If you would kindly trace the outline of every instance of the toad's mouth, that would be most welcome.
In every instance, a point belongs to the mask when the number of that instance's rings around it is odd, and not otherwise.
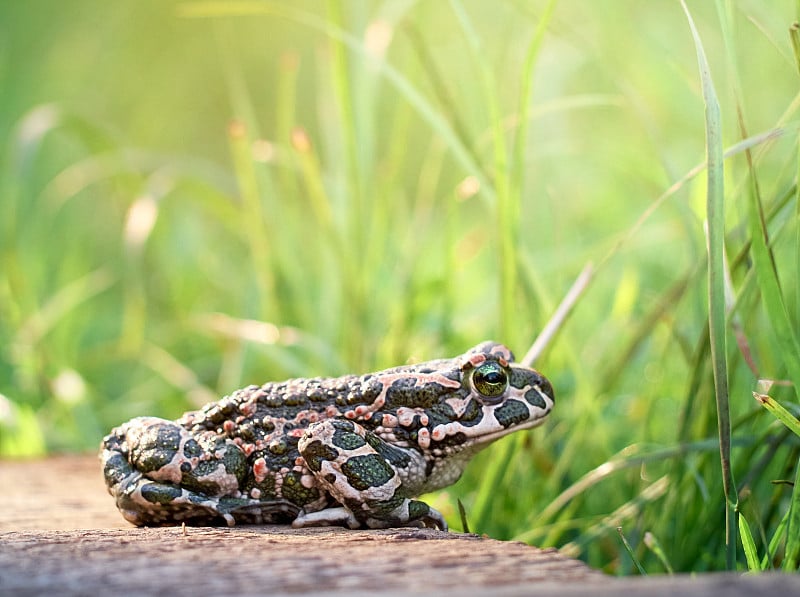
[[[544,423],[549,413],[546,413],[536,418],[532,418],[526,421],[507,428],[503,428],[492,432],[469,437],[468,443],[473,443],[483,445],[490,443],[517,431],[525,430],[534,428]]]
[[[542,402],[534,405],[523,399],[508,400],[501,404],[485,410],[480,423],[470,426],[466,426],[457,421],[437,425],[431,429],[426,438],[426,444],[441,442],[447,443],[451,450],[456,451],[474,446],[483,446],[516,431],[530,429],[541,425],[547,418],[553,407],[553,399],[550,394],[535,387]],[[460,446],[454,445],[451,438],[460,435],[464,438]],[[526,387],[521,393],[523,394],[532,388]]]

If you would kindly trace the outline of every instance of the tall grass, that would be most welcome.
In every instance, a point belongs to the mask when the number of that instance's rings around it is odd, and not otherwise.
[[[42,15],[33,4],[7,3],[0,6],[0,129],[5,140],[0,160],[0,457],[93,450],[109,427],[139,414],[173,417],[244,384],[294,376],[339,375],[457,353],[487,337],[503,341],[525,356],[554,381],[557,407],[546,427],[507,438],[475,458],[461,482],[429,498],[458,529],[460,499],[471,531],[555,547],[615,574],[797,567],[799,439],[790,428],[798,407],[800,231],[798,227],[798,68],[794,4],[727,1],[647,4],[620,0],[597,12],[571,0],[526,3],[285,2],[75,2]]]

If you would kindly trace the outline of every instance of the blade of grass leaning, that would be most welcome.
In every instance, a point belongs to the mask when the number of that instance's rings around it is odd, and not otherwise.
[[[735,513],[738,501],[731,463],[730,412],[729,407],[726,338],[726,323],[724,277],[724,252],[725,248],[722,133],[720,108],[703,45],[685,1],[681,0],[681,5],[686,15],[695,45],[705,105],[707,169],[707,206],[709,273],[709,329],[716,402],[723,487],[726,503],[726,565],[729,570],[734,569],[736,556],[736,536]]]
[[[342,144],[344,148],[344,159],[347,175],[343,178],[348,182],[347,199],[351,206],[347,211],[352,219],[348,233],[351,242],[361,251],[366,245],[364,238],[366,227],[363,220],[366,205],[362,201],[363,180],[358,154],[358,124],[355,117],[355,109],[351,89],[351,76],[345,44],[339,39],[331,38],[331,76],[338,113],[338,118],[343,125],[339,129],[342,136]],[[344,31],[344,12],[341,0],[328,0],[327,5],[328,22]]]
[[[749,572],[761,571],[761,563],[758,557],[757,550],[749,525],[742,513],[739,513],[738,518],[739,535],[742,543]]]
[[[518,107],[519,126],[516,132],[511,158],[511,169],[510,192],[517,197],[521,197],[524,184],[525,161],[528,127],[530,123],[531,100],[533,93],[533,72],[544,38],[556,6],[558,0],[549,0],[543,8],[526,53],[521,80],[521,88]]]
[[[649,531],[645,533],[644,540],[645,545],[653,552],[662,564],[669,575],[674,574],[674,570],[667,556],[665,551],[655,535]]]
[[[783,540],[789,520],[790,510],[787,510],[780,522],[777,526],[769,543],[766,554],[763,557],[761,561],[761,569],[765,571],[768,567],[773,568],[772,563]]]
[[[470,534],[470,529],[467,518],[466,513],[465,507],[460,499],[458,499],[457,504],[460,518],[462,525],[462,532]]]
[[[795,59],[795,63],[800,73],[800,24],[796,20],[790,28],[790,36],[792,43]],[[796,222],[800,222],[800,137],[798,140],[797,171],[795,181],[795,190]],[[795,248],[795,271],[800,271],[800,226],[796,226],[795,233],[796,237]],[[795,296],[800,296],[800,276],[795,276]],[[795,314],[797,321],[800,321],[800,301],[797,301],[796,312]],[[800,19],[800,2],[797,2],[797,10],[796,19]]]
[[[624,534],[621,526],[618,526],[616,530],[626,551],[639,572],[643,576],[647,576],[647,574],[641,563],[635,554],[630,544]]]
[[[531,120],[530,116],[533,93],[534,70],[546,32],[549,26],[556,4],[558,0],[549,0],[543,9],[539,18],[527,49],[520,78],[521,88],[518,103],[518,113],[519,125],[515,133],[511,152],[509,170],[509,179],[507,187],[508,201],[513,208],[507,217],[513,217],[518,219],[519,207],[522,203],[525,183],[525,168],[528,143],[528,129]],[[506,320],[513,318],[513,313],[508,313]],[[502,131],[503,123],[495,123]]]
[[[751,189],[748,205],[748,219],[751,236],[751,252],[759,288],[774,334],[782,348],[781,353],[790,376],[796,388],[800,387],[800,340],[794,330],[787,306],[784,302],[774,256],[770,246],[770,240],[763,203],[751,151],[747,148],[745,155],[748,166]],[[721,16],[722,29],[730,66],[735,63],[735,51],[731,29],[733,21],[727,6],[723,7],[718,0],[718,11]],[[744,122],[741,86],[736,68],[731,68],[735,93],[737,97],[737,110],[739,117],[739,128],[744,137],[747,133]]]
[[[790,506],[787,527],[786,551],[782,568],[787,571],[796,571],[800,562],[800,461],[799,459],[796,469],[794,484]]]
[[[275,282],[272,275],[274,268],[271,263],[270,252],[267,239],[270,238],[270,232],[264,215],[259,186],[251,151],[252,141],[244,123],[235,120],[229,126],[228,130],[231,154],[237,181],[242,199],[242,227],[245,232],[253,261],[253,269],[257,274],[255,281],[258,292],[258,310],[257,317],[263,319],[273,319],[277,315],[273,311],[273,299],[275,295]]]
[[[487,54],[478,35],[461,3],[457,0],[451,0],[450,4],[470,49],[478,74],[488,120],[493,139],[493,164],[494,176],[492,180],[495,191],[495,240],[499,279],[499,335],[508,342],[513,342],[513,310],[517,284],[517,260],[516,256],[518,211],[519,207],[509,192],[509,169],[508,154],[502,116],[498,105],[497,92],[498,86],[491,67],[486,58]]]
[[[792,45],[795,61],[795,65],[800,73],[800,23],[794,21],[789,29],[790,39]]]
[[[753,392],[754,398],[780,421],[789,429],[800,437],[800,421],[790,412],[778,402],[768,395],[755,392]]]
[[[588,287],[594,276],[594,266],[589,261],[585,266],[572,285],[552,316],[520,362],[522,366],[531,367],[535,361],[558,332],[580,297]]]
[[[751,253],[757,281],[762,297],[763,304],[774,335],[781,347],[780,352],[790,378],[794,385],[796,393],[800,383],[800,339],[792,322],[784,298],[774,260],[769,248],[767,230],[754,199],[748,202],[748,215],[751,232]]]
[[[439,68],[430,49],[430,45],[425,39],[417,26],[411,21],[404,21],[400,30],[405,33],[424,71],[431,86],[432,92],[437,99],[455,134],[460,140],[466,151],[468,151],[474,163],[482,167],[484,178],[488,180],[489,176],[487,169],[481,162],[479,153],[470,141],[469,129],[459,112],[459,104],[446,85],[447,77]]]

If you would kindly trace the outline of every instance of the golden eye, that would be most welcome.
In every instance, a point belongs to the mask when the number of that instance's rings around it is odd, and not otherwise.
[[[482,396],[486,398],[496,398],[504,394],[508,386],[508,375],[502,366],[495,362],[488,362],[478,367],[474,372],[472,376],[472,384],[476,391]]]

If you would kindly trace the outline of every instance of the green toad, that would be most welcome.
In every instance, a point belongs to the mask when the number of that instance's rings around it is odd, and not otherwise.
[[[501,344],[486,341],[458,357],[398,367],[366,375],[335,378],[298,379],[250,386],[187,414],[174,422],[152,417],[138,417],[114,429],[102,442],[102,459],[106,484],[124,518],[136,525],[268,523],[290,522],[296,527],[335,524],[357,527],[432,526],[447,530],[443,515],[415,497],[456,482],[472,455],[492,442],[514,431],[539,426],[553,409],[554,394],[550,383],[536,371],[514,364],[513,354]]]

